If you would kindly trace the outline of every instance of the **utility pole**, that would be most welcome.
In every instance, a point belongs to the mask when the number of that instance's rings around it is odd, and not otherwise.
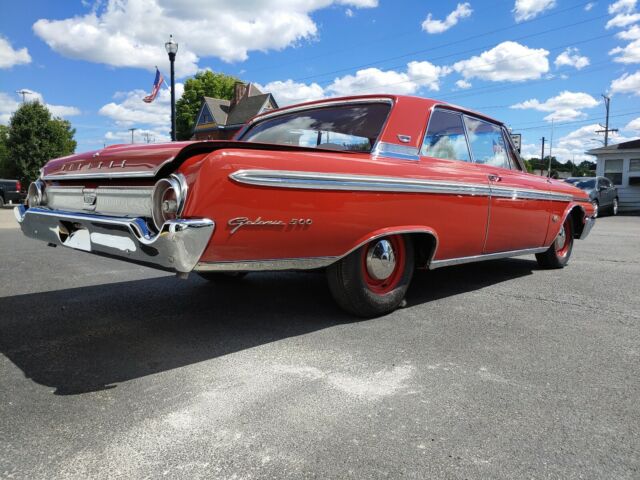
[[[545,143],[545,137],[543,136],[541,140],[542,141],[541,156],[540,160],[541,172],[541,176],[543,172],[544,159]]]
[[[135,130],[139,129],[137,128],[131,128],[127,130],[131,131],[131,144],[135,143],[134,142],[134,134]]]
[[[605,133],[604,142],[604,147],[608,147],[608,142],[609,132],[618,132],[618,129],[610,129],[609,126],[610,101],[610,97],[602,94],[604,100],[606,113],[605,125],[602,130],[595,131],[595,133]]]
[[[21,89],[21,90],[16,91],[17,94],[22,95],[22,103],[25,103],[26,99],[26,95],[30,95],[33,93],[30,91],[25,89]]]
[[[549,146],[549,153],[548,174],[548,178],[551,178],[552,152],[553,141],[554,127],[554,119],[552,119],[551,134]]]

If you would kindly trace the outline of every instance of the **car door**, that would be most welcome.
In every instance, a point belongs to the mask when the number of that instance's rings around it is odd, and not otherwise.
[[[606,201],[606,206],[611,208],[615,195],[615,190],[613,185],[611,181],[607,178],[603,178],[602,183],[604,188],[603,191]]]
[[[421,214],[425,223],[436,229],[438,236],[438,246],[434,259],[439,260],[481,255],[484,245],[488,219],[489,197],[489,183],[486,173],[472,163],[461,113],[452,110],[437,108],[431,112],[426,133],[420,151],[420,176],[435,183],[442,193],[431,195],[428,209]]]
[[[528,174],[521,170],[511,146],[501,126],[485,120],[465,115],[464,120],[473,162],[484,171],[490,183],[491,191],[489,206],[489,223],[483,253],[487,254],[541,247],[545,241],[550,215],[550,201],[544,198],[544,193],[536,193],[548,189],[546,179]]]

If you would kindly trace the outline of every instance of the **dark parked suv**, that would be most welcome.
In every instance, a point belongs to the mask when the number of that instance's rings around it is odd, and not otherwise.
[[[617,189],[607,177],[596,176],[598,177],[572,177],[565,180],[567,182],[572,184],[588,193],[591,201],[595,209],[595,217],[607,211],[613,215],[617,214],[619,201]]]
[[[22,190],[21,184],[19,180],[12,180],[0,179],[0,207],[4,206],[4,205],[9,203],[18,204],[23,203],[26,195]]]

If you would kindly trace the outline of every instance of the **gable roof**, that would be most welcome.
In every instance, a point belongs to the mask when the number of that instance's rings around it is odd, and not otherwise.
[[[252,96],[244,97],[234,106],[227,119],[227,125],[232,125],[243,124],[251,118],[258,114],[263,108],[268,101],[271,94],[261,94]]]
[[[227,119],[229,110],[230,102],[229,100],[220,99],[204,96],[204,102],[208,107],[216,123],[223,125],[227,123]]]
[[[639,139],[629,141],[607,146],[608,147],[601,147],[589,150],[585,153],[593,155],[609,153],[615,153],[618,151],[623,150],[640,149],[640,139]]]

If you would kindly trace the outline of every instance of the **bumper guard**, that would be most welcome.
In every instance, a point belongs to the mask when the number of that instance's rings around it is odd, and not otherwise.
[[[208,244],[215,228],[215,223],[209,219],[178,219],[165,222],[158,233],[151,232],[143,219],[116,217],[53,210],[39,207],[26,208],[22,205],[15,208],[14,212],[24,234],[29,237],[44,241],[52,245],[60,245],[83,251],[108,256],[135,263],[140,263],[159,269],[181,273],[188,273],[195,267]]]

